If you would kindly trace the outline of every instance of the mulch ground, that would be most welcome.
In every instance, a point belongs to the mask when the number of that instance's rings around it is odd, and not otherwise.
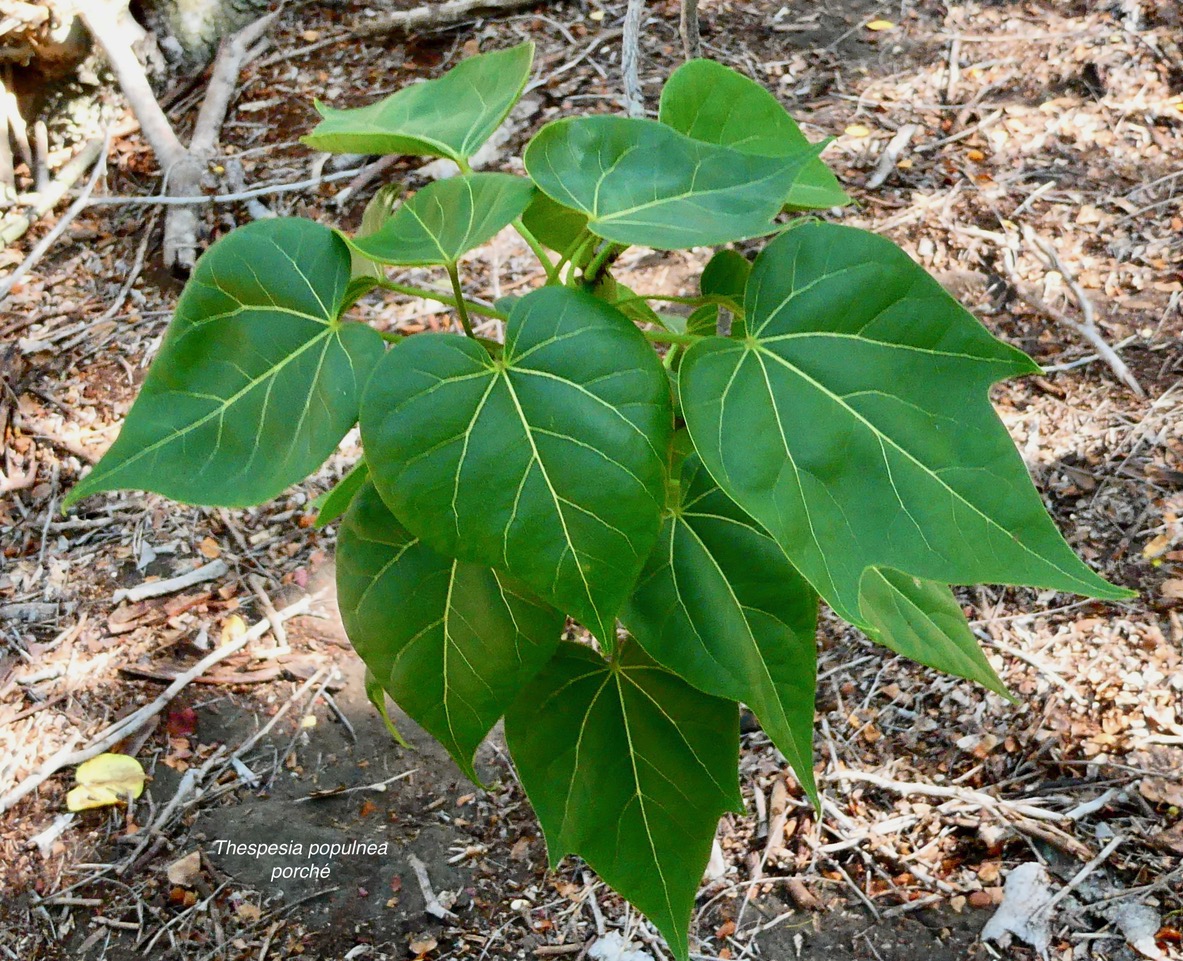
[[[1183,32],[1173,3],[726,2],[702,2],[706,52],[769,85],[815,139],[836,138],[825,155],[858,202],[832,217],[892,237],[997,333],[1034,356],[1046,373],[997,387],[995,404],[1072,547],[1109,579],[1138,589],[1138,599],[1110,606],[1052,592],[989,587],[961,591],[971,624],[1018,704],[892,656],[831,617],[820,630],[817,768],[826,799],[820,818],[803,800],[783,760],[755,725],[744,734],[741,776],[748,814],[725,817],[697,911],[694,949],[701,958],[1036,957],[1030,946],[977,941],[1013,868],[1039,861],[1047,889],[1062,893],[1049,918],[1053,958],[1183,958],[1183,273]],[[419,734],[415,753],[396,748],[364,700],[354,659],[336,624],[331,585],[334,530],[312,530],[310,501],[340,478],[359,451],[351,435],[318,474],[277,501],[242,512],[186,508],[137,492],[98,496],[62,517],[60,498],[114,438],[164,331],[179,288],[160,268],[157,207],[90,206],[2,305],[0,332],[0,653],[0,796],[24,781],[56,752],[90,744],[104,727],[154,700],[174,677],[275,610],[311,597],[298,617],[246,644],[119,745],[147,767],[152,782],[137,805],[62,818],[72,774],[65,769],[0,816],[0,951],[9,957],[350,958],[604,957],[617,934],[652,959],[668,956],[648,926],[572,859],[547,874],[540,835],[495,735],[481,757],[489,790],[475,789]],[[211,193],[327,177],[318,187],[259,197],[272,212],[352,225],[382,178],[422,183],[421,162],[401,161],[370,182],[356,183],[364,158],[325,161],[297,143],[314,121],[313,96],[339,106],[367,102],[476,52],[531,39],[540,46],[533,81],[490,165],[515,170],[522,145],[545,121],[569,112],[619,110],[621,2],[560,3],[411,40],[325,43],[379,5],[350,2],[305,5],[281,19],[270,50],[246,68],[223,135],[224,161],[209,173]],[[331,883],[275,883],[259,861],[217,851],[216,840],[288,840],[389,841],[387,857],[339,856]],[[621,278],[635,289],[686,295],[707,253],[628,252]],[[541,282],[522,244],[502,235],[468,262],[470,283],[500,295]],[[656,2],[648,9],[642,63],[649,107],[680,55],[676,2]],[[150,149],[135,133],[115,141],[102,195],[151,196],[161,183]],[[393,295],[372,294],[356,309],[384,330],[445,329],[452,317]],[[107,86],[88,117],[52,131],[63,154],[124,109]],[[153,599],[125,600],[116,592],[211,565],[212,578]],[[1129,369],[1125,382],[1072,325],[1088,313]],[[210,206],[205,223],[216,237],[260,212],[237,202]],[[176,86],[168,110],[179,128],[192,123],[203,85]],[[16,266],[53,223],[50,217],[0,257],[0,269]],[[429,271],[407,271],[410,283],[439,283]]]

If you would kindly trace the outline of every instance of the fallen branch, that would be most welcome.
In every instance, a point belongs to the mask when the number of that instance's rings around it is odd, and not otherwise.
[[[263,619],[240,637],[216,649],[175,680],[169,687],[150,703],[107,727],[86,747],[76,750],[62,749],[45,761],[40,768],[0,799],[0,814],[6,811],[62,769],[80,764],[108,750],[161,712],[186,686],[213,666],[241,649],[267,632],[271,627],[270,619]],[[279,615],[281,621],[304,613],[310,605],[312,597],[305,597],[284,609]]]
[[[164,174],[168,193],[176,198],[199,194],[201,177],[214,151],[243,64],[261,51],[260,37],[281,13],[282,6],[222,41],[189,146],[184,147],[152,91],[145,72],[132,47],[132,36],[121,8],[108,0],[81,5],[81,15],[107,58]],[[165,223],[163,247],[165,267],[187,273],[196,261],[198,214],[192,203],[181,202],[168,212]]]
[[[348,35],[358,39],[383,37],[393,33],[410,33],[452,26],[480,15],[507,11],[538,5],[542,0],[446,0],[446,2],[417,7],[410,10],[393,12],[353,28]]]

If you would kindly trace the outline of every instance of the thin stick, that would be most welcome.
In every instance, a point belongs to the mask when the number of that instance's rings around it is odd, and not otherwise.
[[[1147,396],[1139,383],[1123,360],[1105,340],[1096,327],[1093,305],[1072,273],[1066,268],[1055,249],[1045,242],[1029,228],[1024,228],[1025,239],[1043,254],[1049,266],[1061,275],[1081,310],[1082,320],[1078,321],[1059,309],[1047,303],[1019,278],[1013,263],[1012,251],[1004,249],[1003,264],[1010,281],[1021,298],[1049,318],[1071,329],[1092,346],[1120,380],[1124,383],[1140,398]]]
[[[1041,909],[1040,913],[1050,915],[1051,910],[1070,893],[1082,884],[1084,880],[1100,866],[1105,863],[1119,845],[1125,842],[1126,838],[1118,834],[1091,860],[1074,875],[1064,887]]]
[[[92,169],[89,179],[78,197],[57,222],[51,231],[36,244],[22,263],[0,283],[0,300],[4,299],[11,291],[15,285],[44,255],[53,245],[71,223],[86,206],[99,178],[106,171],[106,157],[110,142],[109,130],[103,140],[99,156]]]
[[[217,559],[184,574],[161,581],[149,581],[134,588],[117,590],[112,597],[112,603],[119,604],[125,600],[134,603],[147,599],[168,595],[203,582],[217,579],[228,572],[229,568],[225,561]]]
[[[904,796],[911,795],[922,795],[957,800],[987,808],[1012,812],[1029,818],[1056,821],[1067,820],[1063,814],[1038,807],[1028,803],[1006,800],[975,790],[913,782],[902,782],[864,771],[840,770],[830,775],[831,779],[849,781],[862,781]]]
[[[113,205],[146,206],[159,205],[163,206],[197,204],[227,204],[250,200],[255,198],[305,190],[326,183],[334,182],[356,176],[358,170],[356,168],[299,181],[249,189],[237,193],[206,195],[174,196],[159,195],[139,197],[135,196],[112,196],[92,199],[91,206]]]
[[[240,637],[216,649],[183,674],[179,675],[155,700],[124,718],[110,725],[87,747],[77,750],[61,750],[46,760],[38,770],[7,794],[0,798],[0,813],[5,812],[63,768],[78,765],[106,751],[161,712],[186,686],[213,666],[235,653],[270,629],[270,620],[263,619]],[[311,604],[311,597],[305,597],[280,612],[281,619],[286,619],[305,612]]]
[[[441,920],[456,919],[455,915],[440,903],[432,888],[425,864],[415,854],[407,854],[407,860],[414,873],[424,898],[426,912]]]

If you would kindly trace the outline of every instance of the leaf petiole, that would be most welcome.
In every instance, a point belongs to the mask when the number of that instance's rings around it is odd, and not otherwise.
[[[380,279],[377,284],[379,287],[409,296],[430,300],[455,308],[457,306],[455,298],[442,291],[394,282],[387,279]],[[503,320],[507,320],[507,315],[491,306],[470,300],[465,300],[464,304],[468,313]]]
[[[668,343],[689,346],[705,338],[701,335],[681,334],[664,330],[644,330],[642,332],[648,341],[655,343]]]
[[[526,226],[520,216],[512,222],[512,226],[526,242],[541,263],[546,273],[548,286],[560,283],[559,268],[553,263],[545,249],[530,230]]]
[[[477,339],[471,323],[458,272],[458,268],[456,262],[450,262],[446,267],[452,286],[454,294],[454,305],[457,311],[460,322],[466,335],[473,339]]]

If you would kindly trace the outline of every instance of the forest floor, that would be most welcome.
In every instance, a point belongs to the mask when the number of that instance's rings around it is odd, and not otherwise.
[[[693,957],[797,959],[1036,958],[1034,948],[978,940],[1016,866],[1039,863],[1037,885],[1062,895],[1047,916],[1054,959],[1183,958],[1183,253],[1183,57],[1174,3],[1014,2],[703,0],[706,53],[768,84],[815,139],[835,137],[825,156],[858,203],[831,216],[890,237],[930,270],[992,330],[1034,356],[1046,373],[998,386],[994,402],[1071,545],[1107,578],[1140,591],[1137,600],[1108,605],[1050,592],[986,587],[960,591],[975,631],[1018,704],[898,658],[829,617],[819,633],[817,774],[826,799],[820,819],[804,801],[783,759],[754,724],[744,733],[740,772],[748,813],[722,819],[718,850],[695,910]],[[307,608],[189,686],[155,719],[119,746],[142,760],[151,782],[136,805],[63,816],[72,769],[62,770],[0,817],[0,952],[11,959],[173,957],[194,961],[241,959],[666,958],[652,930],[573,858],[548,873],[540,833],[495,733],[480,754],[481,790],[404,717],[414,749],[396,747],[367,701],[332,599],[334,529],[312,530],[310,500],[338,480],[359,452],[352,434],[318,474],[273,503],[239,512],[187,508],[138,492],[97,496],[62,517],[60,498],[114,438],[162,335],[180,287],[159,268],[160,207],[91,205],[3,304],[0,326],[0,467],[16,489],[0,500],[0,796],[60,750],[90,744],[104,726],[155,699],[175,675],[278,608],[310,598]],[[273,48],[245,69],[224,133],[217,191],[342,174],[314,189],[260,197],[271,211],[355,225],[372,190],[296,141],[314,123],[313,97],[341,106],[368,102],[475,52],[535,40],[536,72],[495,165],[513,170],[523,142],[554,115],[620,109],[619,31],[624,2],[561,2],[411,40],[327,42],[384,4],[346,0],[289,10],[272,32]],[[468,261],[470,281],[501,294],[542,281],[523,244],[504,234]],[[648,107],[680,57],[676,2],[651,3],[641,51]],[[635,289],[685,295],[706,254],[628,253],[621,278]],[[161,180],[148,146],[135,134],[114,141],[104,193],[151,197]],[[386,330],[446,328],[454,318],[392,295],[372,294],[356,308]],[[388,853],[256,858],[231,851],[227,842],[387,843]],[[1142,390],[1140,397],[1064,323],[1087,304]],[[207,566],[214,579],[136,603],[120,590]],[[253,216],[244,203],[210,205],[206,223],[216,236]],[[168,113],[183,128],[192,123],[201,77],[174,90]],[[49,221],[0,256],[0,270],[18,265]],[[327,865],[327,877],[274,879],[274,869]],[[382,176],[421,184],[417,164],[403,160]],[[617,933],[636,953],[608,951]]]

